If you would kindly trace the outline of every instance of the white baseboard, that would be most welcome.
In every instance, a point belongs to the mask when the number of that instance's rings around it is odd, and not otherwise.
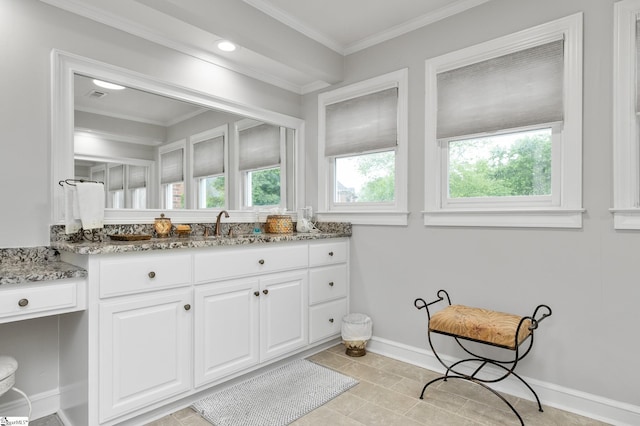
[[[56,413],[60,404],[60,398],[59,391],[57,388],[34,395],[28,395],[32,405],[32,412],[29,420],[34,420]],[[26,417],[29,411],[28,405],[25,399],[21,395],[16,399],[0,405],[0,415],[5,416]],[[16,392],[8,391],[6,395],[13,394],[19,396]]]
[[[522,376],[533,387],[544,405],[549,406],[605,422],[621,426],[627,426],[640,425],[640,406],[617,401],[569,388]],[[374,336],[367,344],[367,350],[372,352],[438,372],[444,373],[445,369],[438,361],[432,352],[428,350],[411,346]],[[495,390],[529,400],[535,400],[530,392],[518,380],[506,380],[490,385]],[[451,357],[443,356],[443,360],[447,362],[460,360]]]

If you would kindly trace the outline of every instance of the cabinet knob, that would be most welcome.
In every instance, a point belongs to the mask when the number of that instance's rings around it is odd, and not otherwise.
[[[24,298],[19,300],[18,304],[20,307],[24,307],[28,305],[29,302],[28,299]]]
[[[149,278],[155,278],[156,274],[154,271],[152,271],[148,273]]]
[[[269,292],[268,288],[267,290],[266,288],[264,291],[263,289],[263,294],[267,295]]]
[[[333,250],[332,252],[331,250],[328,254],[330,255],[328,256],[333,256],[334,254]]]
[[[185,304],[184,307],[185,310],[188,311],[191,309],[191,305],[189,304]]]
[[[330,323],[334,323],[334,318],[330,318],[329,321]]]
[[[258,297],[260,293],[258,292],[260,291],[256,291],[252,294],[254,294],[254,296]]]
[[[330,287],[333,287],[334,286],[334,282],[330,282],[328,283]]]
[[[257,262],[261,265],[263,265],[265,263],[264,259],[261,259]]]

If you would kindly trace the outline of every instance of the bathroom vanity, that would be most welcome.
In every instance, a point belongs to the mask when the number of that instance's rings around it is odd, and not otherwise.
[[[319,233],[284,236],[187,238],[125,243],[114,242],[77,244],[65,243],[57,245],[63,261],[86,270],[86,311],[60,317],[60,415],[73,425],[139,424],[164,410],[185,406],[207,394],[211,387],[290,356],[332,345],[340,334],[342,316],[348,313],[349,242],[346,233],[327,234]]]

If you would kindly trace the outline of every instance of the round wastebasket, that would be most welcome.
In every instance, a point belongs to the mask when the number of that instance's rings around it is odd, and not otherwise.
[[[342,320],[342,326],[341,330],[343,343],[346,347],[346,354],[353,357],[358,357],[366,355],[366,343],[371,338],[372,332],[372,321],[368,316],[360,313],[353,313],[344,316]]]

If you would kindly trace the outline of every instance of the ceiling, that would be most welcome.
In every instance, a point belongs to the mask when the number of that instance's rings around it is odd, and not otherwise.
[[[490,0],[196,0],[135,0],[124,2],[108,0],[41,0],[41,1],[235,71],[299,94],[307,93],[342,81],[345,56],[474,7]],[[220,39],[231,40],[240,47],[234,52],[228,53],[218,51],[215,46]]]

